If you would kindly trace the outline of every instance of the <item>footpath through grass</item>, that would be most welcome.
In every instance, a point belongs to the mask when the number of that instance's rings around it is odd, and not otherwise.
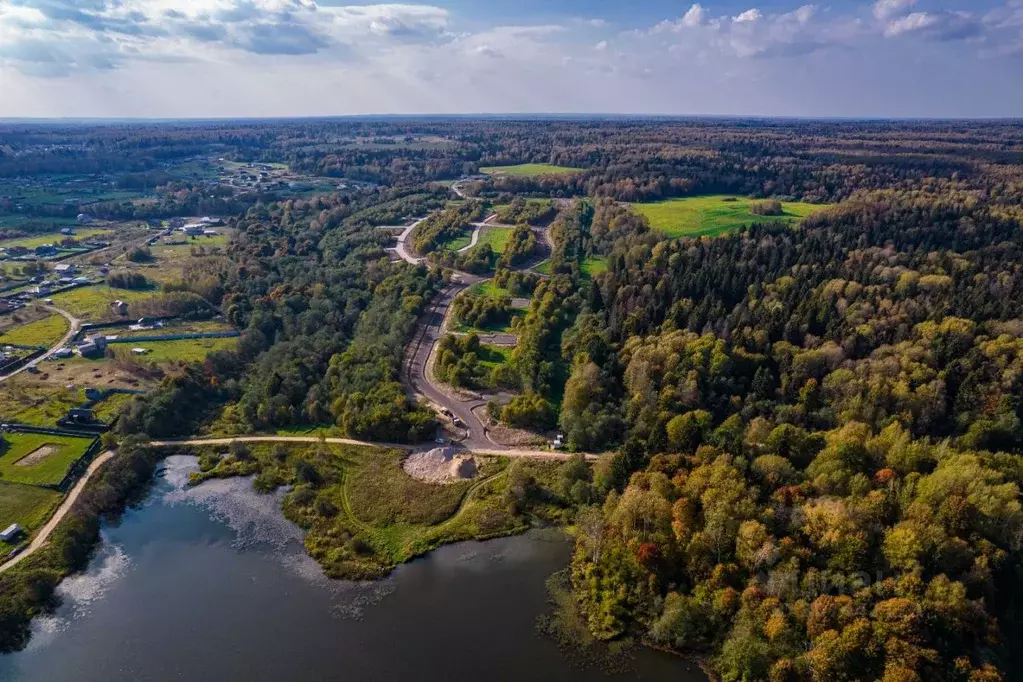
[[[500,176],[534,177],[544,175],[558,175],[580,173],[586,169],[568,167],[564,167],[547,164],[520,164],[518,165],[500,166],[480,168],[480,172],[487,175]]]
[[[0,334],[0,345],[10,344],[15,345],[35,346],[48,348],[60,340],[70,330],[70,325],[63,316],[55,314],[17,327],[11,328]]]
[[[652,228],[672,238],[722,235],[750,224],[777,222],[795,224],[812,213],[827,207],[827,205],[796,202],[782,202],[783,215],[774,216],[753,215],[750,208],[759,201],[737,196],[714,195],[708,196],[681,198],[651,203],[637,203],[632,205],[634,210],[648,219]]]
[[[60,484],[72,464],[82,457],[94,439],[29,433],[8,433],[3,436],[4,441],[0,446],[0,480],[8,482],[45,486]]]

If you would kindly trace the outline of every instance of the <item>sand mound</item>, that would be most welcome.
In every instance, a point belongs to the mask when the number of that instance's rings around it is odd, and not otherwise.
[[[412,453],[403,462],[404,471],[414,478],[431,483],[451,483],[474,478],[478,472],[477,462],[471,454],[461,453],[452,448],[445,447],[423,452]]]

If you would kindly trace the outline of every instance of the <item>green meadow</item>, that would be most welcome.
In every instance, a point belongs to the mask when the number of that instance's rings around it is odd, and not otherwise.
[[[581,168],[564,167],[547,164],[519,164],[521,165],[500,166],[480,168],[480,172],[487,175],[500,176],[533,177],[544,175],[570,174],[584,172]]]
[[[652,228],[672,238],[722,235],[753,223],[781,222],[795,224],[810,214],[827,207],[827,205],[796,202],[782,202],[783,215],[769,216],[754,215],[749,209],[760,200],[751,200],[745,197],[722,195],[714,195],[673,199],[651,203],[637,203],[632,205],[633,210],[647,218]]]

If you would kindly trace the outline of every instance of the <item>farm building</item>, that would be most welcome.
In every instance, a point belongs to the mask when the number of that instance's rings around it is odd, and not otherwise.
[[[10,542],[17,538],[23,531],[19,524],[14,523],[10,525],[1,532],[0,533],[0,541],[6,542]]]

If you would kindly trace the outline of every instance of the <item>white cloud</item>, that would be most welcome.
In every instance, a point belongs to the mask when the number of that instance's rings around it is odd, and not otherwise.
[[[762,12],[758,8],[753,8],[742,13],[733,18],[735,23],[755,22],[763,18]]]
[[[949,67],[973,77],[960,87],[975,88],[993,73],[1015,72],[1017,79],[971,99],[998,98],[1023,104],[1012,55],[1023,53],[1023,0],[1013,0],[989,12],[928,10],[911,0],[881,0],[850,12],[793,3],[787,12],[754,8],[738,13],[715,13],[712,6],[692,3],[683,14],[639,30],[620,32],[599,18],[568,18],[563,25],[481,26],[478,17],[455,15],[440,6],[409,4],[330,6],[299,0],[0,0],[0,116],[36,111],[80,115],[262,115],[450,111],[637,111],[691,113],[857,113],[864,102],[876,101],[883,114],[906,93],[922,91],[932,76],[912,70],[920,64],[934,73],[945,63],[939,90],[946,92]],[[915,78],[887,91],[883,83],[911,75]],[[970,66],[978,55],[1008,59]],[[962,98],[941,97],[937,107],[955,106]],[[937,50],[926,45],[932,41],[956,41]]]
[[[916,4],[917,0],[877,0],[873,8],[873,14],[875,18],[881,21],[886,21],[894,17],[898,17],[908,13],[911,8]]]

